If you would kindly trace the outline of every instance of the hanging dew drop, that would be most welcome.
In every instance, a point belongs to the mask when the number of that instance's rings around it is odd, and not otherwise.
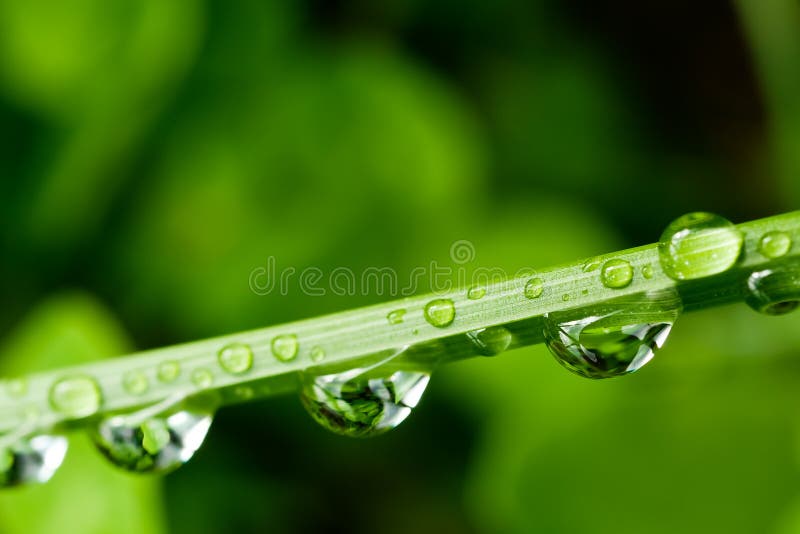
[[[447,327],[453,323],[455,316],[455,305],[451,299],[443,298],[441,299],[435,299],[427,303],[424,309],[424,316],[427,322],[433,326],[439,328]]]
[[[631,283],[633,276],[633,269],[630,263],[625,260],[617,258],[606,261],[602,266],[601,275],[601,281],[605,287],[616,289],[627,287]]]
[[[218,360],[221,368],[225,371],[231,374],[237,375],[245,373],[251,369],[253,364],[253,353],[249,345],[242,343],[232,343],[222,348],[218,354]]]
[[[788,253],[792,245],[791,237],[787,233],[780,231],[772,231],[763,235],[759,242],[759,252],[764,256],[771,259],[782,257]]]
[[[8,487],[31,484],[44,483],[50,480],[62,463],[67,451],[68,445],[67,439],[62,436],[41,435],[30,438],[24,438],[11,446],[0,448],[0,487]],[[0,440],[4,439],[0,435]]]
[[[282,362],[289,362],[296,358],[299,348],[299,344],[297,338],[294,334],[283,334],[275,337],[271,343],[271,350],[276,359]]]
[[[746,304],[756,311],[769,315],[782,315],[792,312],[800,306],[800,262],[792,262],[791,264],[755,272],[748,277],[746,284],[745,300]]]
[[[49,393],[49,401],[53,410],[71,418],[80,418],[90,416],[97,412],[101,404],[101,393],[97,382],[89,376],[82,375],[63,378],[55,382],[52,386]]]
[[[125,374],[123,378],[123,387],[125,391],[132,395],[143,395],[149,388],[149,383],[147,377],[142,373],[138,371],[132,371]]]
[[[212,421],[211,414],[203,411],[181,410],[170,414],[147,417],[141,417],[136,414],[125,416],[115,416],[103,420],[92,434],[92,438],[97,448],[115,465],[128,471],[139,473],[162,473],[171,471],[188,462],[203,443]]]
[[[352,437],[366,437],[378,435],[394,428],[407,418],[418,403],[429,381],[430,375],[422,372],[396,371],[384,377],[378,376],[374,377],[354,376],[353,372],[312,377],[306,377],[301,392],[301,401],[311,417],[325,428],[337,434]]]
[[[698,212],[685,215],[675,220],[667,227],[662,235],[658,246],[660,263],[665,273],[675,280],[692,280],[717,274],[726,271],[735,264],[741,253],[743,242],[743,236],[731,222],[717,215],[703,212]]]
[[[544,281],[540,278],[536,277],[528,280],[524,288],[524,296],[529,299],[535,299],[541,296],[543,292],[544,288]]]
[[[502,326],[495,326],[467,332],[466,336],[475,347],[478,353],[485,356],[493,356],[501,353],[507,350],[513,340],[513,336],[509,330]]]

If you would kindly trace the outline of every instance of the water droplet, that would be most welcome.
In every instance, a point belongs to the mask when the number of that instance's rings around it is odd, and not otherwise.
[[[743,242],[743,236],[730,221],[712,213],[696,212],[681,217],[672,222],[663,233],[658,247],[660,262],[666,274],[675,280],[688,280],[700,278],[724,272],[735,264],[741,253]]]
[[[198,368],[193,371],[191,375],[191,380],[193,384],[199,388],[203,389],[207,388],[211,386],[213,382],[213,376],[211,372],[207,369],[203,368]]]
[[[765,234],[759,242],[759,252],[764,256],[771,259],[778,258],[785,255],[790,249],[792,245],[791,237],[787,233],[780,231],[773,231]]]
[[[175,381],[180,374],[180,364],[176,361],[165,361],[160,364],[157,371],[158,379],[163,382],[168,383]]]
[[[317,346],[312,348],[310,352],[310,357],[313,362],[318,363],[322,361],[325,357],[325,350],[321,347]]]
[[[242,374],[250,370],[253,364],[253,353],[249,345],[242,343],[231,343],[220,350],[218,354],[218,358],[221,368],[230,374]]]
[[[645,279],[651,279],[653,276],[654,272],[652,266],[649,264],[647,264],[641,267],[642,275]]]
[[[592,258],[594,259],[587,260],[584,264],[582,268],[583,272],[591,272],[599,268],[602,262],[599,258]]]
[[[147,377],[142,372],[136,371],[130,371],[125,374],[123,378],[123,388],[130,394],[138,396],[144,394],[149,388],[149,383]]]
[[[536,277],[528,280],[524,288],[524,296],[529,299],[535,299],[541,296],[543,292],[544,288],[544,281],[540,278]]]
[[[44,483],[50,480],[62,463],[67,451],[68,445],[67,439],[62,436],[39,435],[31,438],[26,438],[9,447],[0,448],[0,487],[6,487],[36,483]]]
[[[800,263],[795,262],[791,265],[773,268],[755,272],[751,274],[747,281],[745,301],[753,310],[769,315],[779,315],[786,314],[797,309],[800,304]]]
[[[328,430],[341,435],[353,437],[365,437],[378,435],[396,427],[405,420],[419,401],[429,381],[430,374],[421,372],[396,371],[385,377],[371,377],[356,375],[361,370],[355,370],[344,373],[306,378],[301,391],[301,400],[306,409],[315,420]]]
[[[546,315],[544,323],[544,335],[546,344],[559,363],[571,371],[588,378],[607,378],[634,372],[650,361],[656,350],[663,346],[680,311],[680,300],[675,292],[659,294],[636,296],[624,303],[613,301],[590,310],[579,310]]]
[[[404,321],[404,316],[406,313],[406,309],[399,309],[391,311],[387,315],[387,319],[389,323],[393,325],[400,324]]]
[[[615,289],[627,287],[631,283],[633,276],[633,269],[631,265],[628,261],[617,258],[606,261],[603,265],[601,272],[601,281],[604,286]]]
[[[279,361],[288,362],[294,359],[297,355],[299,348],[299,344],[297,338],[294,334],[283,334],[275,337],[271,343],[271,349],[273,354]]]
[[[467,294],[468,299],[473,300],[478,300],[482,298],[486,295],[486,289],[482,286],[476,285],[469,288]]]
[[[182,410],[166,415],[140,418],[135,414],[124,416],[115,416],[103,420],[92,434],[92,438],[96,446],[113,464],[126,470],[139,473],[152,472],[168,472],[188,462],[204,441],[212,420],[211,413]]]
[[[27,394],[28,390],[27,380],[20,378],[8,380],[5,384],[5,390],[9,397],[18,398],[22,397]]]
[[[478,353],[485,356],[493,356],[505,351],[509,346],[513,339],[511,332],[506,328],[502,326],[493,326],[468,332],[466,335],[476,348]]]
[[[454,321],[455,315],[455,306],[452,300],[445,298],[440,299],[435,299],[427,303],[424,309],[424,316],[427,322],[435,327],[442,328],[449,326]]]
[[[246,400],[254,397],[255,393],[252,387],[246,386],[240,386],[235,388],[234,393],[238,398]]]
[[[63,378],[54,383],[49,392],[49,399],[51,407],[56,411],[71,418],[80,418],[89,416],[97,412],[101,404],[101,393],[97,382],[91,377],[82,375]]]
[[[566,302],[570,300],[571,299],[571,295],[569,294],[563,294],[562,297],[562,301]]]

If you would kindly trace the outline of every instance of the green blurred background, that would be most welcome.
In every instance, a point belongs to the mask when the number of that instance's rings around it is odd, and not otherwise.
[[[10,374],[63,365],[343,310],[381,301],[378,295],[255,295],[248,286],[249,274],[273,255],[281,268],[390,266],[403,274],[434,259],[445,262],[451,242],[466,238],[476,246],[475,266],[538,267],[655,241],[668,221],[690,210],[715,211],[737,222],[799,208],[800,191],[800,8],[795,0],[593,2],[589,0],[321,2],[188,0],[0,0],[0,373]],[[205,445],[190,464],[163,479],[135,478],[109,467],[78,434],[63,467],[50,484],[0,494],[0,533],[295,532],[800,533],[800,420],[798,402],[800,332],[797,315],[770,319],[738,306],[682,317],[665,349],[646,369],[627,379],[593,382],[568,374],[539,346],[441,369],[417,411],[398,430],[366,442],[330,435],[310,421],[295,398],[269,399],[219,412]]]

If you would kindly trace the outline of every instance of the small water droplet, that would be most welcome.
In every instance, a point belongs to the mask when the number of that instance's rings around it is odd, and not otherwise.
[[[793,311],[800,306],[800,262],[794,262],[789,265],[758,271],[751,274],[748,279],[746,285],[745,301],[753,310],[769,315],[782,315]]]
[[[129,394],[136,395],[143,395],[149,388],[149,382],[146,376],[141,371],[128,371],[123,377],[123,387]]]
[[[706,277],[726,271],[735,264],[741,253],[743,242],[743,236],[731,222],[717,215],[703,212],[695,212],[678,218],[667,227],[661,237],[658,247],[661,266],[666,274],[675,280],[688,280]]]
[[[273,354],[279,361],[288,362],[294,359],[297,355],[299,348],[299,344],[297,338],[294,334],[283,334],[275,337],[271,343],[271,349]]]
[[[428,323],[435,327],[442,328],[446,327],[453,323],[455,316],[455,306],[452,299],[442,298],[440,299],[435,299],[427,303],[424,309],[424,317]]]
[[[641,272],[642,270],[642,276],[646,279],[651,279],[653,276],[654,272],[652,267],[650,264],[646,264],[642,267]]]
[[[630,263],[623,259],[616,258],[606,261],[603,265],[601,272],[601,282],[607,287],[617,289],[627,287],[631,283],[633,276],[633,269]]]
[[[176,380],[180,374],[181,369],[180,365],[177,361],[170,360],[161,363],[158,367],[157,372],[157,376],[159,380],[165,383],[170,383]]]
[[[524,296],[529,299],[535,299],[541,296],[543,292],[544,288],[544,281],[540,278],[536,277],[528,280],[524,288]]]
[[[101,404],[101,393],[97,382],[89,376],[81,375],[62,378],[53,384],[49,393],[49,401],[51,406],[55,411],[72,418],[80,418],[89,416],[97,412]]]
[[[234,393],[238,398],[246,400],[254,397],[255,393],[252,387],[246,386],[239,386],[235,388]]]
[[[593,258],[586,261],[582,268],[583,272],[591,272],[599,268],[602,262],[599,258]]]
[[[218,353],[218,360],[220,365],[223,370],[231,374],[242,374],[250,370],[253,364],[253,353],[249,345],[242,343],[231,343],[222,348]]]
[[[478,300],[482,298],[486,295],[486,288],[480,285],[476,285],[469,288],[467,294],[468,299],[473,300]]]
[[[203,368],[198,368],[193,371],[191,375],[191,382],[197,387],[203,389],[207,388],[211,386],[213,382],[213,376],[211,372],[207,369]]]
[[[506,328],[502,326],[494,326],[467,332],[466,335],[476,348],[478,353],[485,356],[494,356],[508,349],[513,339],[511,332]]]
[[[399,309],[391,311],[387,314],[387,319],[389,323],[393,325],[400,324],[404,321],[404,316],[406,313],[406,309]]]
[[[321,347],[317,346],[313,347],[310,353],[310,357],[313,362],[318,363],[322,361],[325,357],[325,350]]]
[[[182,410],[166,415],[162,415],[141,419],[135,414],[111,417],[103,420],[92,434],[92,439],[99,450],[115,465],[126,470],[139,473],[152,472],[164,473],[172,470],[188,462],[202,444],[208,432],[212,420],[211,413]]]
[[[363,376],[358,374],[360,369],[343,373],[305,378],[301,393],[302,403],[311,416],[326,429],[341,435],[353,437],[365,437],[378,435],[394,428],[407,418],[420,399],[429,381],[430,375],[422,372],[396,371],[386,376]]]
[[[17,378],[8,380],[5,384],[5,390],[8,396],[14,398],[20,398],[26,395],[28,391],[28,387],[26,379],[21,378]]]
[[[562,297],[562,301],[566,302],[570,300],[571,299],[571,295],[569,294],[563,294]]]
[[[8,487],[27,484],[44,483],[50,480],[62,463],[67,451],[68,445],[67,439],[62,436],[41,435],[30,438],[25,438],[10,447],[0,448],[0,487]]]
[[[774,231],[764,234],[759,242],[759,251],[763,256],[772,259],[778,258],[785,255],[790,249],[792,245],[791,237],[787,233],[780,231]]]

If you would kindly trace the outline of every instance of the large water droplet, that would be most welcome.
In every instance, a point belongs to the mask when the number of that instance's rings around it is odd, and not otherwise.
[[[617,258],[606,261],[603,265],[601,272],[601,282],[607,287],[617,289],[626,287],[631,283],[633,276],[633,269],[631,265],[628,261]]]
[[[752,273],[746,283],[745,302],[753,309],[759,312],[770,315],[781,315],[796,310],[800,304],[800,263],[794,261],[792,264],[759,271]]]
[[[476,348],[478,353],[485,356],[493,356],[498,354],[507,350],[513,339],[511,332],[506,328],[502,326],[494,326],[469,332],[466,334],[468,338]]]
[[[68,445],[67,439],[62,436],[39,435],[31,438],[25,438],[8,447],[0,448],[0,487],[7,487],[35,483],[43,483],[50,480],[62,463],[67,451]]]
[[[792,245],[791,237],[787,233],[780,231],[772,231],[763,235],[759,242],[759,252],[766,257],[772,259],[778,258],[785,255],[790,249]]]
[[[725,271],[734,265],[740,256],[743,243],[743,236],[731,222],[717,215],[703,212],[686,214],[672,222],[665,230],[661,237],[659,245],[659,256],[662,267],[666,274],[675,280],[689,280],[714,275]]]
[[[304,375],[301,391],[301,401],[311,416],[326,429],[341,435],[353,437],[365,437],[378,435],[394,428],[407,418],[420,399],[429,381],[430,373],[404,370],[387,370],[386,363],[404,351],[391,351],[390,356],[369,367],[353,369],[344,372],[319,376]]]
[[[93,378],[81,375],[63,378],[54,383],[49,392],[49,399],[52,409],[71,418],[80,418],[90,416],[98,410],[101,404],[101,395],[99,386]]]
[[[242,343],[232,343],[222,348],[218,354],[218,358],[221,368],[230,374],[242,374],[250,370],[253,364],[253,353],[249,345]]]
[[[424,316],[427,322],[436,327],[441,328],[447,327],[454,321],[455,315],[455,306],[452,299],[442,298],[440,299],[435,299],[427,303],[424,309]]]
[[[150,472],[168,472],[188,462],[203,443],[213,418],[210,413],[190,410],[181,410],[170,414],[147,417],[141,417],[136,414],[115,416],[103,420],[92,434],[92,438],[96,446],[112,463],[126,470],[139,473]]]
[[[271,343],[271,350],[276,359],[283,362],[288,362],[296,358],[299,348],[299,343],[296,336],[293,334],[283,334],[275,337]]]

